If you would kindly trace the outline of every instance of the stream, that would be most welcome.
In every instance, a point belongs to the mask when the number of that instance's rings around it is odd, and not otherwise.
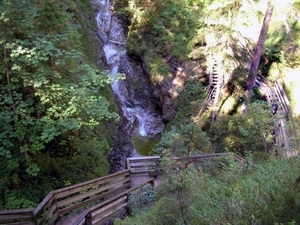
[[[160,135],[164,129],[164,125],[161,114],[161,110],[158,105],[158,100],[153,97],[152,89],[146,74],[144,72],[141,65],[126,55],[126,38],[123,27],[118,19],[114,14],[110,0],[91,0],[94,9],[98,28],[98,36],[101,42],[102,50],[109,68],[110,75],[114,78],[118,73],[122,73],[126,75],[126,79],[116,81],[111,84],[112,89],[116,96],[117,103],[118,103],[120,112],[119,113],[123,118],[121,126],[126,131],[132,145],[133,146],[131,154],[133,156],[142,156],[150,154],[151,151],[159,139]]]

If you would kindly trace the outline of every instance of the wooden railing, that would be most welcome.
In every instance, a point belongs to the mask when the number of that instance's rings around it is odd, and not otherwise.
[[[123,171],[106,176],[53,191],[51,191],[37,207],[36,209],[29,209],[7,210],[0,211],[0,224],[17,225],[31,225],[56,224],[64,219],[73,215],[77,215],[77,219],[72,222],[73,225],[86,224],[102,224],[114,218],[125,209],[127,202],[127,197],[129,193],[138,188],[138,186],[131,187],[131,180],[140,175],[149,175],[149,178],[143,181],[140,185],[148,184],[153,182],[153,178],[162,173],[162,169],[159,164],[161,160],[159,156],[152,156],[148,157],[127,158],[127,169]],[[223,156],[228,156],[241,163],[244,163],[244,159],[236,154],[230,153],[217,153],[188,157],[189,162]],[[175,157],[176,162],[187,158]]]
[[[188,157],[188,159],[190,162],[199,160],[212,158],[224,156],[227,157],[231,157],[236,161],[242,164],[245,162],[244,158],[233,153],[211,153],[213,154],[208,154],[193,156]],[[182,160],[186,160],[187,158],[185,157],[174,157],[173,160],[178,161]]]
[[[143,174],[147,174],[151,177],[156,176],[159,172],[160,157],[158,156],[150,156],[146,157],[143,157],[127,158],[127,167],[133,175],[137,174],[138,175]]]
[[[0,211],[0,224],[9,224],[28,225],[35,225],[35,223],[33,219],[33,213],[34,209],[33,208],[29,208],[27,209],[22,209],[4,210]]]
[[[10,210],[0,211],[0,225],[2,220],[6,224],[36,224],[40,225],[45,224],[55,224],[63,217],[75,212],[86,209],[86,207],[90,207],[111,197],[130,188],[130,170],[125,170],[120,172],[100,178],[99,178],[50,192],[38,206],[35,210],[30,209]]]
[[[133,191],[142,186],[146,184],[150,183],[153,185],[152,180],[153,182],[153,178],[149,179],[138,186],[133,187],[122,192],[112,197],[89,208],[82,213],[81,214],[73,224],[74,225],[81,225],[85,224],[89,225],[96,224],[103,224],[117,217],[120,215],[124,214],[127,204],[128,195]]]

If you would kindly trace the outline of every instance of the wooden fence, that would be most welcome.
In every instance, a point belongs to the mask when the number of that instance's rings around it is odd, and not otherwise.
[[[190,162],[195,161],[197,161],[207,159],[218,157],[223,157],[221,156],[227,157],[231,157],[236,161],[242,164],[245,162],[244,158],[233,153],[229,153],[231,152],[227,153],[217,153],[207,154],[201,155],[191,156],[187,158],[185,157],[174,157],[173,160],[178,161],[184,160],[188,159]]]
[[[139,187],[149,183],[154,184],[152,183],[153,179],[154,178],[150,178],[139,186],[137,186],[133,187],[113,196],[105,201],[99,203],[89,208],[82,213],[80,215],[77,219],[73,224],[74,225],[81,225],[85,224],[90,225],[99,224],[103,224],[117,217],[120,215],[124,214],[125,209],[127,205],[127,203],[128,195]]]
[[[4,210],[0,211],[0,224],[9,224],[27,225],[34,225],[35,223],[33,219],[33,213],[34,209],[32,208],[28,208],[30,209],[22,209]]]
[[[102,224],[114,218],[126,208],[128,194],[136,189],[141,185],[153,183],[153,178],[162,173],[162,169],[159,164],[161,160],[159,156],[151,156],[149,157],[127,158],[127,169],[110,175],[81,183],[53,191],[51,191],[37,207],[36,209],[28,209],[6,210],[0,211],[0,224],[15,225],[31,225],[56,224],[68,217],[76,216],[75,222],[72,222],[72,225],[87,224],[87,225],[96,224]],[[217,153],[195,156],[190,156],[187,160],[192,161],[202,160],[222,156],[228,156],[241,163],[245,160],[237,155],[230,153]],[[141,175],[149,175],[149,177],[138,184],[139,186],[130,184],[134,177]],[[187,158],[178,157],[173,160],[179,161]]]
[[[147,174],[151,177],[154,177],[158,175],[160,171],[159,165],[160,163],[160,157],[158,156],[149,156],[147,157],[143,157],[127,158],[127,169],[129,169],[131,173],[131,174],[136,175]]]
[[[155,177],[163,173],[163,169],[160,165],[161,159],[159,156],[149,156],[147,157],[143,157],[127,158],[127,169],[129,169],[132,175],[136,175],[147,174],[151,177]],[[219,157],[227,157],[231,158],[235,161],[240,163],[243,164],[245,160],[242,157],[230,152],[228,153],[216,153],[200,155],[185,157],[175,157],[171,159],[175,161],[180,161],[187,160],[190,162],[202,161],[203,160]]]
[[[40,225],[45,224],[56,224],[62,217],[67,216],[73,213],[77,213],[100,202],[105,202],[118,194],[130,188],[130,170],[125,170],[120,172],[100,178],[99,178],[71,186],[53,191],[51,191],[37,207],[36,209],[30,209],[10,210],[0,211],[0,223],[4,222],[6,224],[36,224]]]

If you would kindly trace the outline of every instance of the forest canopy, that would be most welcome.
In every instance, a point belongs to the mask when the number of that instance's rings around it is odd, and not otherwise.
[[[34,206],[51,190],[108,173],[107,155],[109,148],[109,138],[102,132],[103,136],[94,134],[104,128],[105,121],[118,119],[114,104],[108,91],[111,79],[105,71],[99,70],[98,59],[98,43],[95,37],[91,32],[95,27],[95,21],[86,19],[94,16],[89,1],[83,1],[77,2],[69,1],[2,0],[0,4],[0,44],[1,48],[0,73],[0,174],[0,208],[21,208]],[[88,175],[83,175],[83,171],[89,171]]]
[[[163,107],[163,98],[167,96],[172,102],[169,106],[172,116],[162,110],[166,126],[161,138],[152,153],[161,156],[167,182],[151,193],[145,208],[139,206],[133,210],[134,217],[116,221],[121,224],[170,224],[280,224],[294,224],[299,221],[299,187],[291,188],[299,173],[299,158],[285,159],[279,158],[279,150],[292,153],[299,151],[299,75],[299,1],[275,1],[271,20],[261,47],[258,43],[269,1],[231,0],[114,0],[112,8],[125,27],[127,37],[127,55],[141,63],[155,90],[159,95],[155,99],[159,99],[158,108]],[[52,190],[108,174],[108,157],[116,131],[114,126],[119,116],[109,85],[111,80],[106,71],[99,69],[101,64],[98,52],[99,44],[95,34],[94,12],[88,0],[2,0],[0,4],[0,127],[0,209],[10,209],[34,207]],[[276,112],[269,103],[267,93],[257,86],[251,87],[249,108],[246,115],[240,115],[253,55],[258,46],[263,50],[258,57],[258,65],[255,76],[271,85],[281,80],[290,104],[290,111],[286,114]],[[196,167],[189,162],[192,155],[210,153],[232,152],[246,159],[242,166],[226,158],[221,158],[206,162],[205,167]],[[285,138],[289,141],[287,147],[278,143],[277,136],[280,126],[286,128]],[[180,170],[171,166],[173,156],[185,158]],[[174,78],[182,78],[179,86]],[[216,82],[220,88],[212,89]],[[218,77],[218,82],[211,81]],[[166,93],[160,92],[165,87]]]
[[[299,223],[298,211],[299,207],[299,187],[292,189],[293,184],[299,174],[299,157],[292,159],[277,159],[281,151],[290,153],[299,151],[299,64],[299,0],[292,1],[204,0],[192,1],[184,0],[150,1],[129,0],[125,1],[115,0],[114,5],[120,16],[128,19],[128,35],[127,46],[129,54],[140,57],[153,83],[159,85],[177,76],[186,77],[184,87],[173,87],[178,95],[174,101],[175,116],[168,123],[160,141],[153,152],[162,157],[165,171],[163,178],[167,181],[154,191],[150,190],[148,196],[143,196],[132,200],[133,207],[131,216],[123,220],[117,220],[117,224],[293,224]],[[250,69],[255,53],[260,46],[262,51],[257,58],[258,65],[254,74],[270,85],[281,83],[289,101],[290,111],[285,115],[281,110],[278,114],[274,105],[270,104],[268,92],[256,85],[251,86],[249,108],[246,115],[241,116],[240,111],[245,98],[245,92]],[[217,159],[200,168],[191,164],[188,157],[209,152],[233,152],[246,158],[246,164],[242,169],[233,162]],[[173,155],[185,158],[185,164],[174,168],[170,159]],[[216,94],[211,77],[221,79],[218,101],[214,101]],[[289,143],[278,144],[278,130],[285,126],[285,136]],[[266,13],[272,11],[268,26],[263,23]],[[259,42],[259,37],[265,27],[265,36],[263,42]],[[281,120],[286,120],[279,126],[275,125]],[[206,103],[207,99],[212,101],[212,105]]]

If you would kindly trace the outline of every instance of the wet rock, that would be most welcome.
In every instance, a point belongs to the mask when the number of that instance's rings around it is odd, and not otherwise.
[[[112,76],[113,77],[119,72],[126,74],[126,79],[112,83],[112,88],[115,94],[119,108],[121,119],[118,130],[118,135],[116,135],[109,159],[110,167],[111,172],[115,172],[125,168],[126,158],[134,155],[135,151],[130,139],[134,132],[138,132],[141,136],[156,135],[160,134],[163,130],[165,126],[161,111],[164,110],[164,103],[160,96],[154,93],[147,74],[144,70],[140,61],[134,60],[127,55],[125,46],[126,38],[124,30],[118,18],[113,15],[112,9],[109,0],[93,0],[93,5],[95,9],[98,28],[98,34],[103,43],[102,49],[104,54]]]

